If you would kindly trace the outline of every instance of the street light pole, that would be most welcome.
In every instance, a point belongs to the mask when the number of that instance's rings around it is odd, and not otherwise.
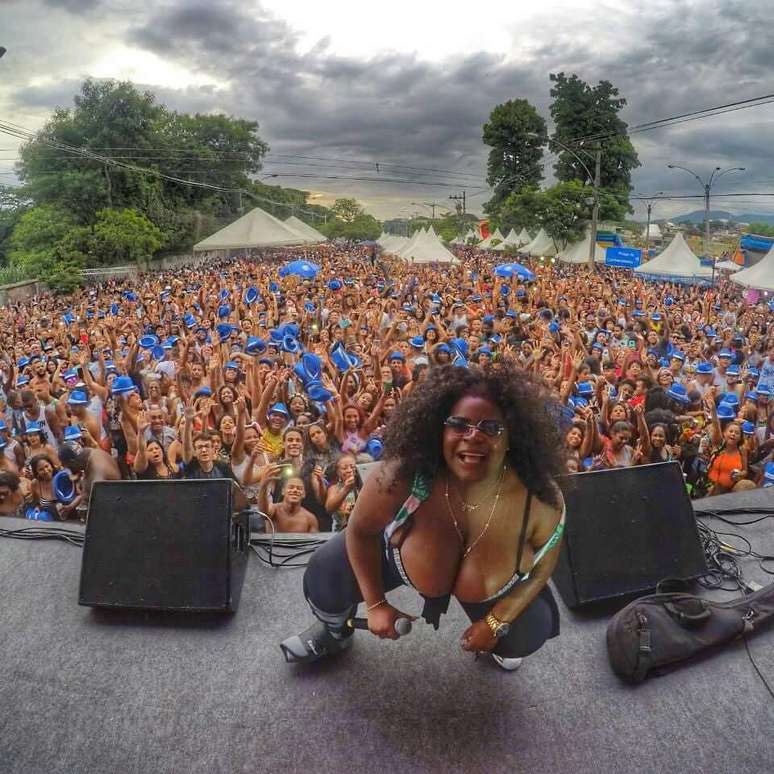
[[[595,253],[599,207],[599,197],[601,157],[601,149],[597,148],[593,156],[595,163],[595,171],[593,175],[588,167],[576,152],[556,139],[553,139],[549,141],[572,155],[580,164],[586,173],[593,186],[593,203],[592,218],[588,264],[589,271],[593,272],[595,269]],[[541,137],[536,132],[528,132],[527,136],[535,138]],[[580,150],[588,156],[592,157],[588,151]]]
[[[595,172],[593,186],[594,184],[594,202],[592,216],[588,262],[589,271],[594,271],[595,267],[595,253],[598,221],[599,209],[599,194],[600,178],[601,156],[601,150],[598,148],[595,152]]]
[[[645,237],[646,241],[645,243],[646,261],[649,260],[650,230],[652,206],[653,199],[649,199],[647,205],[647,218],[646,233]],[[660,191],[653,196],[656,198],[662,196],[664,192]]]
[[[690,174],[698,181],[702,188],[704,193],[705,214],[704,217],[704,253],[706,258],[712,258],[709,254],[710,240],[710,219],[709,221],[711,191],[713,183],[722,176],[730,172],[737,171],[745,171],[745,167],[734,167],[723,170],[719,167],[714,168],[709,178],[706,182],[694,171],[679,165],[671,164],[666,164],[669,169],[680,169]],[[712,263],[712,283],[714,287],[715,269],[715,262],[713,258]]]

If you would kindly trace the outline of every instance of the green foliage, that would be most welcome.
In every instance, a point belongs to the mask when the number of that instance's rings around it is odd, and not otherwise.
[[[376,240],[380,235],[383,225],[372,216],[366,213],[355,199],[340,198],[335,201],[330,211],[333,215],[326,224],[315,226],[319,231],[331,239],[342,238],[356,241],[367,240]]]
[[[164,238],[160,229],[141,213],[131,209],[115,210],[100,211],[93,231],[94,251],[99,257],[102,264],[118,264],[138,262],[151,257],[164,243]]]
[[[770,225],[763,223],[750,223],[745,229],[745,233],[765,236],[774,237],[774,225]]]
[[[493,149],[489,152],[487,167],[487,183],[494,188],[494,195],[484,206],[486,213],[495,213],[503,201],[513,192],[519,192],[529,187],[536,187],[543,179],[542,163],[543,147],[547,138],[546,123],[530,103],[523,99],[515,99],[496,106],[492,111],[488,121],[483,128],[483,141]]]
[[[158,103],[151,91],[140,92],[129,82],[87,80],[74,100],[74,108],[56,110],[37,137],[23,147],[18,172],[24,184],[24,193],[38,205],[50,205],[68,212],[75,224],[94,227],[100,210],[135,210],[156,225],[170,249],[186,249],[194,242],[202,220],[231,221],[241,213],[238,189],[251,190],[254,185],[249,176],[258,172],[268,147],[258,136],[258,123],[222,115],[191,115],[173,112]],[[128,168],[63,151],[53,143],[64,143],[149,172]],[[220,191],[161,178],[156,173],[231,189]],[[105,257],[112,260],[110,250]]]
[[[587,180],[594,171],[593,153],[598,147],[601,151],[600,186],[610,194],[605,212],[599,215],[605,219],[621,220],[626,213],[633,211],[629,203],[629,195],[632,189],[630,172],[641,164],[626,132],[627,124],[617,115],[627,102],[609,81],[604,80],[592,87],[574,74],[568,77],[562,72],[550,75],[552,86],[550,93],[553,100],[550,111],[556,129],[549,142],[550,149],[559,155],[554,168],[557,179],[561,181]],[[571,147],[583,162],[561,147],[559,143]],[[577,139],[586,137],[593,138],[599,136],[580,145]]]
[[[8,254],[11,248],[11,236],[14,228],[23,214],[31,205],[30,200],[19,195],[18,189],[13,187],[0,185],[0,267],[6,265],[9,259]],[[19,280],[7,280],[10,282]]]
[[[25,268],[16,266],[2,266],[0,269],[0,286],[10,284],[16,283],[31,279],[34,279]]]
[[[355,199],[343,198],[338,198],[334,203],[331,210],[336,219],[343,221],[345,223],[351,223],[355,221],[364,214],[364,210]]]
[[[49,204],[31,208],[20,217],[11,235],[9,258],[10,264],[30,273],[31,277],[47,277],[57,259],[56,247],[76,225],[70,213],[54,205]]]
[[[589,189],[577,181],[568,181],[544,190],[539,190],[534,188],[510,195],[500,209],[498,224],[503,234],[512,227],[518,231],[523,227],[542,227],[554,240],[557,245],[574,242],[582,238],[589,221],[591,210]]]

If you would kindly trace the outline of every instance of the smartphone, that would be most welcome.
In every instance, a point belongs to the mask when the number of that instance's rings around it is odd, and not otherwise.
[[[280,467],[280,475],[284,478],[288,478],[293,475],[294,469],[293,464],[282,464]]]

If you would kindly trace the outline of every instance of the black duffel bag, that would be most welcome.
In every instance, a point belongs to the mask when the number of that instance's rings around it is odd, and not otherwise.
[[[625,607],[612,618],[607,629],[608,656],[613,670],[621,679],[631,683],[640,683],[653,671],[690,659],[702,652],[729,642],[754,631],[774,614],[774,583],[748,595],[723,603],[708,600],[676,589],[687,588],[687,584],[680,580],[667,580],[659,584],[656,594],[639,598]]]

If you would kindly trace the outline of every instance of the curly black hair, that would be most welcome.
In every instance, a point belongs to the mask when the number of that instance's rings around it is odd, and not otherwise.
[[[502,361],[494,366],[462,368],[450,365],[433,367],[427,379],[401,401],[386,428],[383,460],[396,462],[395,477],[411,479],[417,473],[432,477],[445,464],[442,449],[444,422],[455,403],[464,396],[474,395],[487,398],[497,405],[503,413],[511,447],[506,457],[528,490],[544,502],[558,506],[560,501],[555,479],[566,472],[564,452],[555,404],[541,378],[520,368],[511,361]]]

